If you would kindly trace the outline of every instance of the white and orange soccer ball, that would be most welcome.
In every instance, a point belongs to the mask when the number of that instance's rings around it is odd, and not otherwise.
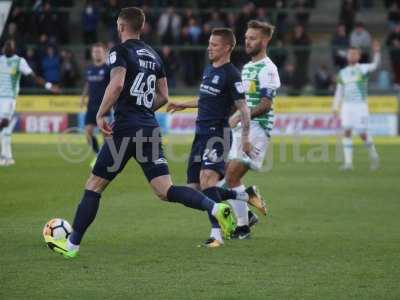
[[[55,240],[66,239],[68,238],[72,231],[72,228],[70,224],[66,220],[59,218],[55,218],[53,219],[52,219],[46,223],[43,229],[43,236],[50,236],[54,238]]]

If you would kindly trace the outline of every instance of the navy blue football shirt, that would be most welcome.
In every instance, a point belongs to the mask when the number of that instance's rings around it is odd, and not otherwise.
[[[88,84],[88,99],[89,97],[88,105],[88,109],[92,109],[97,111],[100,106],[105,90],[109,82],[109,75],[110,71],[107,64],[103,64],[98,66],[94,65],[89,65],[86,70],[85,75],[86,80]]]
[[[218,130],[228,126],[228,120],[231,113],[235,101],[238,100],[245,99],[245,96],[242,84],[240,72],[232,63],[228,63],[216,68],[211,65],[207,66],[204,71],[202,82],[200,86],[198,105],[198,114],[196,122],[196,134],[208,134],[210,130]]]
[[[162,61],[156,52],[149,46],[140,40],[130,39],[112,48],[109,55],[109,61],[111,70],[116,67],[122,67],[126,69],[126,76],[123,89],[114,107],[114,114],[115,120],[114,133],[120,130],[133,129],[140,127],[157,127],[159,126],[152,109],[155,98],[156,80],[165,77],[165,73]]]

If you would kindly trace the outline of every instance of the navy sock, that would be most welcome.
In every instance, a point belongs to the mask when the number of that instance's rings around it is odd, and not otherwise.
[[[208,188],[204,190],[203,189],[203,193],[207,195],[208,197],[212,199],[216,202],[220,202],[226,200],[232,199],[236,199],[237,197],[237,192],[232,190],[220,187],[215,186],[213,187]],[[206,194],[208,193],[210,193],[210,194]],[[218,199],[216,198],[217,196],[218,198]]]
[[[169,189],[167,193],[167,197],[168,201],[173,202],[178,202],[188,207],[200,210],[211,212],[215,202],[210,199],[203,194],[191,188],[184,186],[178,186],[172,185]]]
[[[211,187],[202,191],[206,196],[213,200],[217,203],[221,202],[222,199],[221,198],[219,191],[217,187]],[[209,212],[208,211],[208,216],[212,226],[212,228],[220,228],[219,224],[216,218]]]
[[[91,136],[91,142],[92,146],[91,144],[93,151],[97,154],[99,151],[99,146],[98,141],[96,137],[97,136]]]
[[[73,223],[73,231],[69,239],[74,245],[79,245],[81,241],[83,236],[88,228],[95,218],[98,210],[101,194],[89,190],[85,190],[83,197],[77,209]]]

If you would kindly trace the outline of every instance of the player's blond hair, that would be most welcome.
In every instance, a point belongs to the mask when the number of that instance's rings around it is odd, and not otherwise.
[[[269,38],[271,38],[274,32],[275,28],[275,27],[267,22],[263,22],[258,20],[252,20],[248,22],[247,27],[249,29],[256,29],[260,30],[263,34]]]

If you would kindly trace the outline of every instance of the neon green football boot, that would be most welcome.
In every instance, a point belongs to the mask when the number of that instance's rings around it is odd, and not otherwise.
[[[94,157],[90,163],[90,168],[93,169],[95,165],[97,160],[97,156],[95,157]]]
[[[229,205],[222,203],[215,203],[217,211],[216,212],[215,217],[220,225],[223,236],[225,239],[229,239],[231,235],[234,231],[236,227],[236,222]]]
[[[67,245],[67,241],[66,239],[56,240],[52,237],[50,236],[46,236],[44,237],[48,247],[55,252],[60,254],[64,256],[64,257],[68,259],[77,257],[78,253],[78,251],[76,250],[72,250],[68,251],[66,245]]]

